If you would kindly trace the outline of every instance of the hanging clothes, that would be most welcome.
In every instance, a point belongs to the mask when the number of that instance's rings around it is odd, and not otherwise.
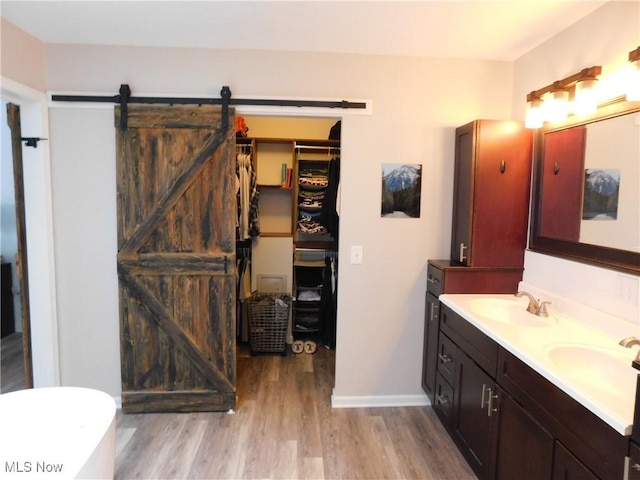
[[[333,237],[337,246],[338,240],[339,221],[338,208],[338,199],[340,172],[340,157],[335,155],[330,161],[328,169],[328,183],[320,215],[319,222]]]
[[[236,167],[239,185],[238,218],[238,239],[243,240],[258,236],[260,233],[258,213],[258,205],[259,193],[257,187],[257,182],[255,172],[253,168],[250,154],[244,153],[238,153]]]

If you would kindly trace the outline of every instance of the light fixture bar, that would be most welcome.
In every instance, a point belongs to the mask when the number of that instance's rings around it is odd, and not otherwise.
[[[533,101],[531,100],[541,99],[543,95],[557,89],[565,89],[570,87],[580,80],[587,78],[594,78],[601,74],[602,66],[592,66],[561,80],[556,81],[538,90],[533,91],[527,95],[527,101]],[[633,52],[640,58],[640,49],[630,53],[630,59]]]

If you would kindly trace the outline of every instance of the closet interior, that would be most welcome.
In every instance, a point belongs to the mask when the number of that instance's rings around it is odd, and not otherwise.
[[[253,299],[266,293],[287,301],[288,319],[285,335],[287,348],[280,353],[313,353],[317,347],[335,348],[338,265],[338,248],[340,155],[339,120],[333,118],[240,116],[236,121],[236,149],[238,188],[238,214],[236,248],[238,277],[237,314],[237,341],[239,345],[255,345],[253,335],[274,335],[261,326],[257,329],[253,309],[248,308]]]

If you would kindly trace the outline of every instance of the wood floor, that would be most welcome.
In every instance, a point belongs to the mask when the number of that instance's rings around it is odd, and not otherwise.
[[[438,421],[430,407],[331,409],[330,399],[333,386],[334,352],[320,347],[315,354],[260,356],[252,357],[240,349],[238,355],[238,403],[235,413],[123,414],[119,411],[117,416],[116,479],[122,479],[376,479],[469,479],[476,478]]]
[[[8,393],[14,391],[25,389],[24,359],[23,356],[22,333],[13,333],[2,338],[0,342],[0,348],[1,352],[0,361],[0,393]]]

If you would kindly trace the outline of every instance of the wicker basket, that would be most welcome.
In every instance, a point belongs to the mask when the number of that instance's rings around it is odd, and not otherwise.
[[[268,352],[279,353],[286,356],[286,339],[290,305],[292,300],[291,295],[254,292],[247,300],[249,326],[250,354]]]

